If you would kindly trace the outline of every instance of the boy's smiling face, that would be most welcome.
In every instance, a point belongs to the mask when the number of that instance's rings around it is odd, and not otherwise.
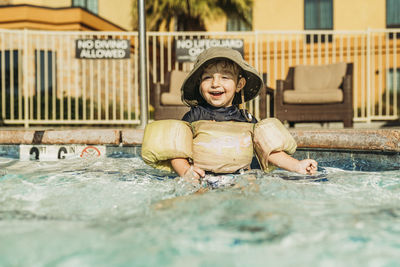
[[[239,67],[235,66],[234,67],[234,63],[223,61],[216,61],[218,62],[212,63],[205,68],[203,73],[201,77],[200,88],[200,92],[203,97],[207,103],[215,107],[227,107],[231,106],[235,95],[235,93],[239,92],[244,86],[246,82],[244,78],[239,78]]]

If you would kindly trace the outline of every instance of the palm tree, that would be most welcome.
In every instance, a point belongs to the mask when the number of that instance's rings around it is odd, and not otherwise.
[[[251,27],[251,13],[253,2],[253,0],[152,0],[146,2],[146,19],[147,29],[151,31],[157,31],[175,21],[176,30],[181,31],[202,31],[206,30],[205,25],[205,20],[215,20],[222,16],[228,17],[233,16],[242,20],[246,25]],[[137,30],[137,0],[135,0],[133,8],[133,28]]]

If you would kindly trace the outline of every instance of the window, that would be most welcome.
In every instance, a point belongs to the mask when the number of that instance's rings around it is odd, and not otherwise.
[[[2,91],[5,90],[6,95],[14,94],[14,96],[18,96],[18,85],[19,87],[18,81],[19,59],[18,50],[5,50],[0,52],[0,92],[4,92]],[[4,66],[4,71],[2,70]],[[2,76],[4,72],[4,77]]]
[[[17,118],[19,114],[19,101],[21,96],[19,94],[19,69],[20,67],[19,62],[20,58],[19,55],[18,50],[2,50],[0,53],[0,115],[0,119],[9,119]],[[2,114],[4,117],[2,118]]]
[[[387,91],[392,93],[396,91],[396,92],[400,93],[400,68],[397,68],[395,69],[392,68],[388,70],[387,75],[387,82],[386,80]],[[396,87],[395,85],[396,83]]]
[[[43,96],[47,90],[48,95],[52,95],[55,91],[55,84],[56,79],[52,79],[55,74],[57,74],[52,71],[55,70],[56,63],[55,65],[55,52],[51,51],[39,50],[35,50],[35,69],[36,71],[35,76],[36,80],[35,84],[36,96],[39,92]]]
[[[236,15],[229,15],[227,19],[226,30],[229,31],[251,31],[252,29],[253,28],[249,25],[248,25],[241,19]],[[252,21],[252,11],[250,11],[249,17],[250,17]]]
[[[333,5],[332,0],[305,0],[305,29],[308,30],[333,29]]]
[[[400,28],[400,0],[387,0],[386,3],[386,20],[387,28]]]
[[[95,14],[98,14],[98,0],[73,0],[72,2],[72,6],[75,7],[81,7]]]
[[[333,29],[333,0],[304,0],[304,26],[305,30],[329,30]],[[332,42],[332,35],[324,35],[326,34],[320,35],[315,34],[311,35],[307,35],[307,43],[311,42]]]
[[[400,28],[400,0],[386,0],[386,27],[389,28]],[[392,39],[396,36],[396,38],[400,38],[400,33],[394,33],[390,32],[389,34],[389,38]]]
[[[56,56],[55,52],[46,50],[35,50],[35,93],[33,101],[33,107],[34,113],[33,117],[37,119],[47,119],[48,114],[52,114],[52,112],[56,112],[53,106],[53,100],[56,95]]]

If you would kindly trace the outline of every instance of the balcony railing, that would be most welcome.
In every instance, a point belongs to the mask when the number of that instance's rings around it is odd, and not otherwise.
[[[34,124],[91,124],[95,125],[104,124],[139,124],[140,110],[138,74],[138,36],[136,32],[76,32],[13,30],[0,30],[0,119],[6,124],[22,124],[26,126]],[[273,89],[277,80],[285,78],[288,68],[295,65],[326,64],[344,61],[354,63],[354,121],[391,120],[399,118],[400,62],[400,30],[367,30],[365,31],[282,31],[226,32],[147,32],[149,95],[152,103],[152,83],[164,82],[165,74],[173,69],[191,70],[193,62],[177,62],[175,47],[177,40],[196,39],[239,39],[244,41],[244,58],[266,77],[266,84]],[[129,40],[128,55],[119,59],[118,53],[104,52],[97,55],[101,59],[92,59],[90,53],[80,58],[77,40]],[[249,102],[247,107],[257,118],[260,114],[259,99]],[[270,117],[270,109],[267,104],[263,113]],[[112,55],[115,59],[104,59]]]

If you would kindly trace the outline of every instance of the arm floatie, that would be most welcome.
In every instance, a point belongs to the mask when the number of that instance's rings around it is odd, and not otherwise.
[[[147,125],[144,132],[142,147],[142,157],[145,163],[155,168],[171,172],[174,171],[170,163],[170,159],[177,158],[192,158],[192,152],[193,134],[189,123],[178,120],[162,120],[158,121],[155,121]]]
[[[254,128],[254,141],[257,157],[263,170],[267,172],[271,171],[274,167],[268,166],[268,159],[269,155],[273,152],[283,151],[289,154],[293,154],[295,152],[297,145],[294,139],[289,132],[279,120],[275,118],[271,118],[260,121],[256,124]]]

